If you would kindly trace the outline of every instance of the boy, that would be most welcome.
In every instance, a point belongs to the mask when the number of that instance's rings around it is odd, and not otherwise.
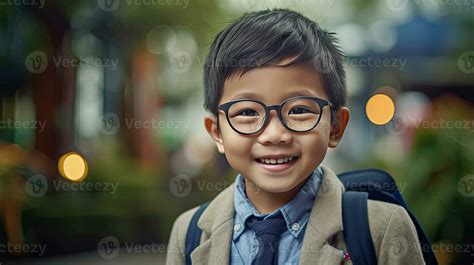
[[[211,114],[204,118],[205,127],[217,146],[219,152],[225,155],[230,165],[239,173],[234,183],[213,199],[198,221],[198,227],[203,230],[199,246],[191,253],[192,264],[351,264],[344,242],[341,209],[341,197],[344,190],[343,185],[329,168],[320,166],[328,147],[335,148],[341,139],[349,119],[349,110],[345,106],[346,98],[345,75],[343,67],[343,55],[335,44],[335,38],[312,21],[296,12],[279,9],[248,13],[218,34],[210,49],[205,68],[205,107]],[[370,228],[378,264],[424,264],[415,228],[406,211],[400,206],[370,200],[368,204]],[[185,264],[184,245],[187,229],[191,219],[198,206],[181,214],[174,223],[170,238],[167,256],[167,265]]]

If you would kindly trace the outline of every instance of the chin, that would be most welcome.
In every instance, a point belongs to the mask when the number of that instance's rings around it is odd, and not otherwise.
[[[290,191],[294,189],[297,184],[298,183],[288,182],[284,181],[286,182],[277,183],[273,180],[274,183],[263,183],[262,185],[258,186],[263,190],[269,193],[285,193]]]

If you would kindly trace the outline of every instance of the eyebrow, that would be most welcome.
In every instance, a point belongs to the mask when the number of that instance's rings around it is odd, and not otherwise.
[[[301,96],[308,96],[319,97],[312,90],[308,88],[297,90],[286,93],[284,98],[281,100],[285,100],[292,97]],[[248,99],[253,99],[263,101],[263,97],[259,93],[247,92],[245,93],[238,94],[231,98],[231,100]]]

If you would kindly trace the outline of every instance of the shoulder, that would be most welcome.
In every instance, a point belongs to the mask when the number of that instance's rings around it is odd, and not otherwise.
[[[205,211],[202,214],[200,220],[207,217],[211,217],[212,220],[205,220],[208,221],[212,221],[217,218],[219,213],[222,215],[223,211],[228,210],[228,206],[231,205],[233,206],[233,199],[234,185],[232,184],[216,195],[213,199],[209,201],[209,204]],[[203,203],[192,208],[187,210],[182,213],[176,218],[174,222],[173,227],[179,229],[179,235],[186,234],[190,222],[193,216]]]
[[[199,206],[194,207],[194,208],[187,210],[179,215],[175,220],[172,227],[170,236],[168,244],[167,255],[167,260],[166,264],[184,264],[184,248],[186,235],[188,228],[190,222],[194,214],[199,208]]]
[[[173,226],[176,226],[181,229],[179,231],[185,234],[186,234],[187,230],[187,226],[188,226],[195,212],[199,209],[200,205],[196,206],[196,207],[189,209],[182,213],[176,218],[174,223]]]
[[[372,200],[368,200],[368,212],[369,222],[372,238],[376,247],[376,252],[378,252],[377,246],[379,246],[383,239],[385,235],[387,228],[391,225],[396,225],[398,229],[411,229],[410,225],[411,221],[409,217],[404,208],[400,207],[400,206],[384,202]]]
[[[384,261],[383,264],[395,262],[410,261],[415,262],[412,264],[423,264],[423,259],[415,226],[407,212],[403,207],[393,204],[372,200],[368,200],[368,215],[371,234],[375,249],[379,262]]]
[[[203,231],[201,238],[201,242],[208,239],[209,234],[222,224],[233,218],[233,184],[232,184],[221,192],[211,200],[208,206],[199,219],[198,225]],[[200,207],[202,205],[198,205],[180,214],[175,220],[172,227],[168,245],[167,258],[166,264],[184,264],[184,247],[189,225],[193,216]]]

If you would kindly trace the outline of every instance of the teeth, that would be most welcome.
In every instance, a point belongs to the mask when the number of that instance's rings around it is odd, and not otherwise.
[[[268,164],[279,164],[286,163],[296,158],[294,157],[283,157],[285,158],[280,158],[276,159],[272,158],[259,158],[260,162]]]

